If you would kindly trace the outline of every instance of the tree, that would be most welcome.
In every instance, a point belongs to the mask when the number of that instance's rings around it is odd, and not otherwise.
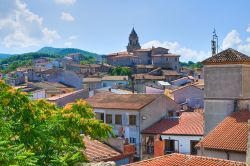
[[[113,75],[127,76],[131,76],[132,73],[130,68],[124,67],[115,67],[115,68],[111,70],[110,74]]]
[[[9,86],[2,81],[0,81],[0,150],[0,161],[1,165],[72,165],[81,162],[88,162],[82,151],[84,150],[83,135],[79,135],[81,130],[85,136],[89,136],[92,138],[101,140],[106,138],[110,135],[112,135],[112,128],[98,120],[95,119],[95,114],[89,104],[85,100],[80,100],[75,103],[70,103],[63,108],[59,108],[54,105],[44,100],[31,101],[26,93],[16,90],[12,87]]]

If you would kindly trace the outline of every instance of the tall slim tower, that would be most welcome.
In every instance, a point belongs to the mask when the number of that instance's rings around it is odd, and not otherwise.
[[[202,62],[204,66],[204,81],[205,85],[204,98],[205,120],[205,135],[206,135],[223,120],[233,112],[243,109],[249,109],[250,103],[250,66],[250,57],[244,54],[233,49],[229,48],[207,59]]]
[[[133,28],[129,36],[129,42],[127,47],[127,51],[129,52],[133,52],[133,51],[141,48],[140,44],[139,43],[139,39],[137,34],[134,29],[135,28]]]
[[[218,53],[218,37],[216,33],[216,31],[214,28],[213,35],[213,39],[211,40],[211,44],[212,56]]]

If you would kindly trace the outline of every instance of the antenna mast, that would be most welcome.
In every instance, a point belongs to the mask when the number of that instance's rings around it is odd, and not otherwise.
[[[211,44],[212,56],[218,53],[218,37],[216,33],[216,29],[214,29],[213,34],[213,39],[211,40]]]

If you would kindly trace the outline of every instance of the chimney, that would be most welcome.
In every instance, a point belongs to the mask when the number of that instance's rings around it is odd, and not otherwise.
[[[154,141],[154,157],[163,156],[164,155],[165,147],[165,142],[160,139],[160,135],[157,135]]]
[[[201,152],[201,156],[205,155],[204,154],[204,146],[203,141],[200,141],[200,145],[201,149],[200,147]]]

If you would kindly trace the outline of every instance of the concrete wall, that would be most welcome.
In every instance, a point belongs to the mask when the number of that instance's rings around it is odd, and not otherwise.
[[[205,98],[215,98],[219,99],[219,98],[223,99],[228,98],[236,98],[243,97],[242,92],[242,76],[243,78],[242,71],[242,66],[240,65],[222,65],[218,66],[213,65],[209,66],[205,66],[204,69],[205,92]]]
[[[103,87],[112,87],[118,85],[126,85],[130,82],[126,80],[105,80],[101,81],[102,88]]]
[[[204,91],[200,89],[193,86],[188,86],[186,87],[173,92],[174,96],[174,100],[178,103],[180,104],[186,102],[189,104],[187,105],[193,108],[196,107],[203,108],[204,104]]]
[[[234,100],[219,100],[213,99],[215,100],[210,100],[206,99],[205,102],[204,109],[205,107],[205,135],[206,135],[213,129],[223,120],[234,111]]]
[[[136,51],[135,50],[134,55],[139,57],[139,63],[138,61],[139,64],[148,65],[152,63],[151,58],[151,52],[149,51]]]
[[[246,161],[246,153],[229,152],[223,151],[211,150],[205,149],[202,154],[200,149],[198,149],[197,154],[203,156],[209,157],[218,158],[229,160],[239,161],[244,162]]]
[[[141,131],[147,128],[161,119],[166,117],[168,115],[168,111],[178,110],[179,106],[174,102],[170,99],[168,99],[165,95],[161,95],[161,96],[148,105],[142,109],[141,114],[141,118],[145,119],[146,120],[141,120]]]
[[[152,63],[153,65],[158,67],[169,68],[174,70],[179,71],[180,67],[179,62],[179,57],[165,56],[152,56]]]
[[[46,98],[45,90],[43,89],[41,90],[37,90],[31,93],[33,95],[31,96],[30,97],[31,100],[35,100],[39,99]]]
[[[205,92],[204,96],[205,100],[205,120],[206,118],[205,127],[205,135],[221,122],[225,117],[231,114],[234,110],[249,108],[250,102],[250,77],[249,79],[250,73],[250,65],[234,64],[229,64],[227,65],[208,65],[204,66],[204,74]]]
[[[82,77],[78,75],[71,71],[62,71],[60,74],[59,78],[60,78],[59,82],[63,83],[70,86],[75,87],[77,89],[82,89],[83,87],[83,81]]]

